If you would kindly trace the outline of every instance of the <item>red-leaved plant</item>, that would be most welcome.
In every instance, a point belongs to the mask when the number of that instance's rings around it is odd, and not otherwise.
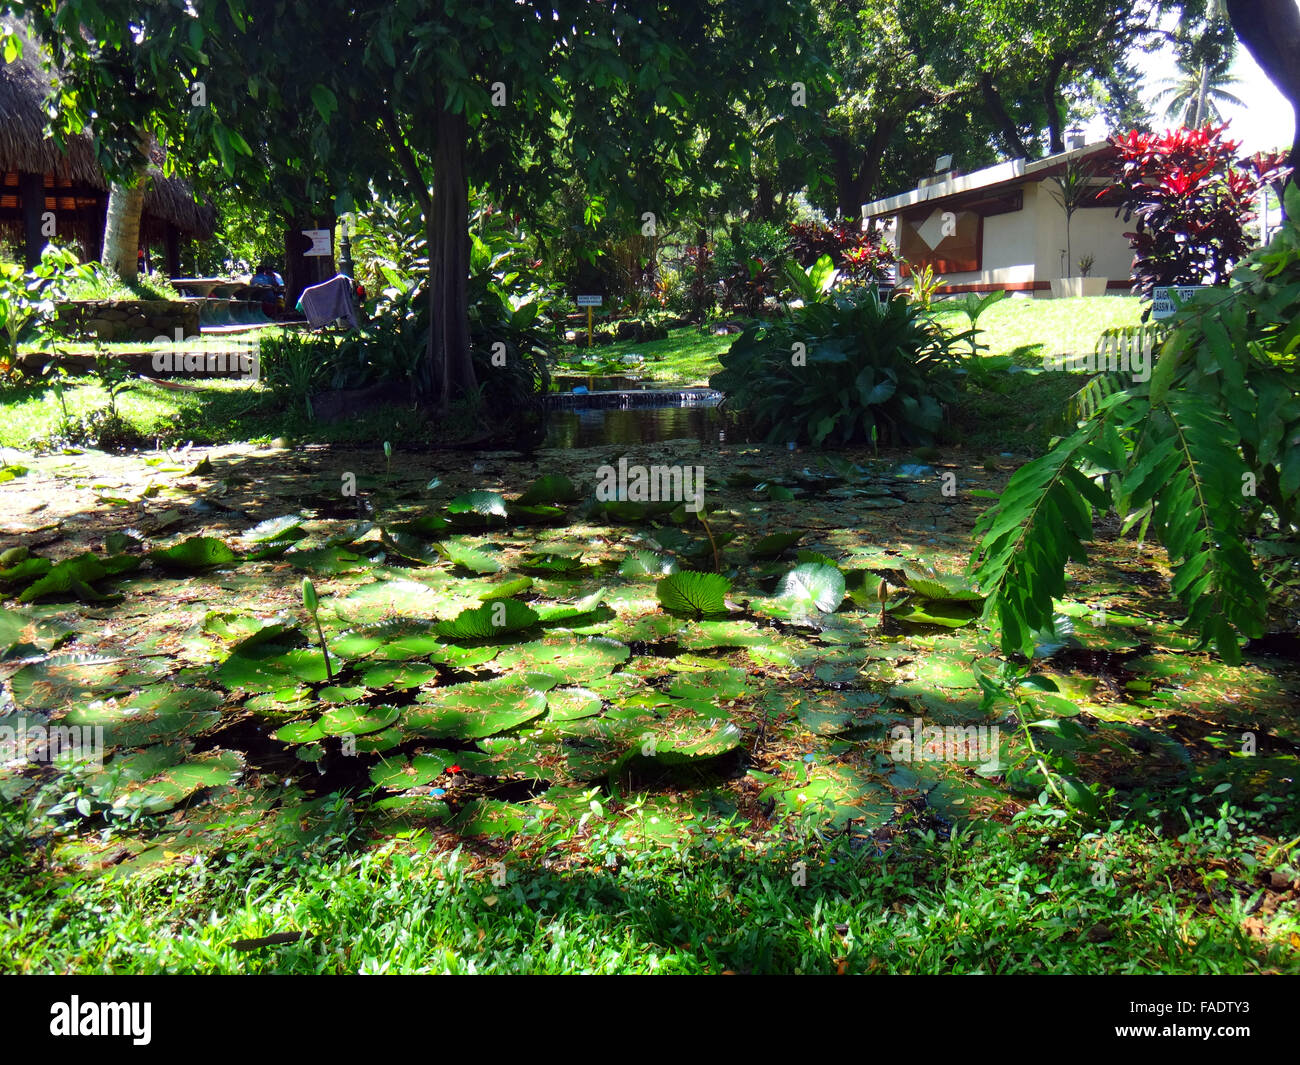
[[[825,226],[815,222],[795,223],[789,227],[791,254],[801,267],[807,269],[823,255],[829,255],[833,266],[850,280],[867,282],[887,279],[895,257],[873,226],[866,231],[854,220],[841,220]]]
[[[1134,131],[1110,138],[1120,157],[1115,183],[1124,196],[1125,221],[1136,218],[1136,231],[1125,233],[1135,252],[1133,292],[1149,298],[1155,286],[1222,283],[1250,249],[1244,228],[1255,216],[1257,198],[1266,186],[1283,180],[1289,172],[1285,153],[1260,153],[1248,158],[1237,158],[1240,143],[1224,139],[1225,126],[1207,125],[1198,129],[1182,127],[1159,134]]]

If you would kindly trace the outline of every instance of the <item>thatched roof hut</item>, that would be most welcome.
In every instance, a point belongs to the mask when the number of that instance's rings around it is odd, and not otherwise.
[[[37,46],[25,40],[24,58],[0,65],[0,238],[24,248],[30,263],[46,241],[40,232],[40,216],[47,211],[54,212],[56,235],[77,240],[87,257],[97,258],[101,247],[109,184],[98,164],[89,133],[68,139],[66,150],[61,150],[46,134],[49,75],[31,58]],[[165,247],[169,270],[174,277],[178,271],[178,249],[181,238],[210,239],[215,228],[215,211],[210,204],[196,202],[190,186],[181,179],[165,177],[156,165],[150,171],[141,224],[141,242],[147,247]],[[162,163],[161,153],[155,153],[155,163]]]

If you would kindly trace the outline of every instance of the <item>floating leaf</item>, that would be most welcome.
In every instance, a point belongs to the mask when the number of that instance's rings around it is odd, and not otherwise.
[[[838,609],[845,596],[846,586],[844,575],[837,567],[818,563],[808,563],[798,566],[787,574],[778,585],[777,597],[809,611],[815,610],[825,613],[831,613]]]
[[[496,599],[477,608],[464,610],[454,620],[439,622],[435,629],[438,635],[451,639],[496,639],[513,632],[531,627],[539,621],[538,613],[525,604],[513,599]]]
[[[518,505],[529,506],[577,502],[579,498],[578,490],[567,476],[555,474],[539,477],[517,500]]]
[[[223,541],[212,537],[200,536],[189,538],[169,548],[153,550],[147,556],[156,564],[169,569],[198,570],[237,562],[237,556]]]
[[[726,611],[726,598],[731,586],[728,579],[718,574],[684,571],[667,576],[658,582],[656,591],[659,602],[665,611],[678,614],[695,615],[720,614]]]
[[[445,509],[452,514],[463,514],[472,513],[480,516],[505,518],[507,514],[507,505],[505,500],[499,493],[480,490],[463,494],[448,502]]]

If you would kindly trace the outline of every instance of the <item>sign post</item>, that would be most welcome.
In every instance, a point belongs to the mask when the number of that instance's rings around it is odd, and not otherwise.
[[[587,308],[588,346],[592,346],[593,338],[593,308],[602,305],[603,297],[600,295],[577,295],[577,306]]]

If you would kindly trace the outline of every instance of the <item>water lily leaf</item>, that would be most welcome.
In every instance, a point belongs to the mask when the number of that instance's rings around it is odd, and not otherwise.
[[[751,557],[759,559],[775,558],[799,541],[805,534],[801,532],[781,532],[769,534],[761,538],[751,549]]]
[[[425,564],[436,562],[443,556],[438,547],[430,545],[417,536],[393,530],[381,533],[381,541],[386,548],[394,554],[410,562]]]
[[[777,597],[809,610],[831,613],[838,609],[845,596],[846,586],[844,575],[837,567],[814,562],[800,565],[788,573],[780,582],[777,589]]]
[[[532,588],[534,582],[532,578],[527,576],[516,576],[499,581],[491,585],[484,591],[479,593],[478,597],[482,602],[500,598],[509,598]]]
[[[79,583],[87,585],[108,576],[108,571],[99,559],[90,552],[77,557],[60,562],[54,565],[42,576],[27,587],[18,597],[20,602],[30,602],[36,599],[53,595],[65,595],[74,590],[74,585]]]
[[[296,681],[318,683],[327,680],[327,672],[322,655],[317,649],[288,649],[267,643],[228,657],[217,669],[215,676],[218,683],[230,690],[264,692],[291,685]]]
[[[606,587],[601,587],[591,594],[572,604],[539,604],[537,610],[541,622],[548,625],[583,617],[596,611],[606,594]]]
[[[260,522],[243,533],[244,539],[254,543],[268,543],[287,540],[299,540],[307,534],[300,528],[306,519],[300,514],[289,514]]]
[[[726,597],[732,585],[727,578],[717,574],[683,571],[667,576],[658,582],[656,589],[658,600],[665,611],[681,615],[698,615],[726,613]]]
[[[559,749],[551,749],[530,738],[498,737],[479,741],[479,751],[465,751],[457,754],[458,763],[466,771],[484,776],[499,777],[519,775],[535,781],[548,780],[552,775],[542,764],[548,755],[556,761],[560,761]]]
[[[611,639],[598,637],[578,638],[551,637],[506,649],[497,656],[494,666],[503,670],[542,669],[574,682],[582,682],[611,673],[631,655],[628,647]]]
[[[695,722],[682,723],[667,723],[650,733],[650,738],[643,737],[639,754],[667,765],[679,764],[717,757],[739,748],[743,738],[741,731],[732,721],[723,723],[709,722],[706,728]]]
[[[130,665],[122,659],[91,655],[56,655],[41,662],[29,664],[16,672],[9,681],[15,703],[20,709],[61,708],[70,701],[90,699],[122,689],[121,680]]]
[[[540,476],[519,498],[517,504],[527,506],[568,503],[576,502],[580,498],[578,490],[567,476],[556,474]]]
[[[421,515],[407,521],[397,524],[392,527],[393,532],[429,540],[437,539],[451,527],[451,523],[442,515],[430,513]]]
[[[498,639],[510,633],[531,627],[540,621],[540,615],[529,606],[513,599],[496,599],[477,608],[464,610],[454,619],[437,623],[435,630],[438,635],[450,639]]]
[[[507,517],[507,505],[505,499],[496,492],[479,490],[463,494],[448,502],[446,508],[449,514],[464,514],[471,513],[486,517],[490,516],[503,518]]]
[[[227,786],[237,783],[243,772],[243,758],[239,753],[230,751],[211,751],[170,764],[161,764],[155,759],[145,759],[132,763],[118,764],[123,756],[116,758],[106,767],[103,775],[110,783],[100,797],[110,799],[114,809],[158,813],[164,812],[203,788]],[[157,757],[169,762],[173,754],[179,756],[179,749],[172,748]]]
[[[237,562],[237,556],[223,541],[212,537],[200,536],[189,538],[168,548],[150,551],[148,556],[154,563],[167,569],[188,570],[199,570]]]
[[[297,721],[284,725],[272,733],[273,738],[282,742],[294,744],[303,744],[320,740],[324,734],[320,721]]]
[[[478,574],[487,574],[499,572],[502,568],[501,562],[490,553],[455,540],[449,540],[436,545],[442,556],[455,565]]]
[[[511,686],[489,681],[466,683],[422,693],[418,704],[407,709],[403,719],[403,727],[426,735],[459,739],[479,739],[511,729],[544,713],[547,705],[546,695],[523,685]]]
[[[932,575],[921,575],[905,570],[905,582],[907,587],[925,599],[935,601],[968,602],[982,602],[984,597],[959,577]]]
[[[392,791],[401,791],[427,784],[442,774],[447,766],[454,764],[453,759],[457,757],[446,751],[429,751],[413,755],[410,759],[402,758],[382,761],[370,770],[370,780],[380,787]]]
[[[333,575],[356,572],[367,568],[373,563],[367,558],[339,547],[323,547],[318,549],[289,551],[282,557],[296,569],[320,575]]]
[[[627,577],[652,576],[657,577],[665,576],[678,572],[677,562],[671,557],[646,550],[635,550],[624,559],[619,568],[619,575]]]
[[[599,714],[603,705],[601,696],[595,692],[584,688],[555,688],[547,694],[549,720],[574,720]]]
[[[958,628],[971,624],[980,616],[981,608],[978,603],[917,598],[913,597],[887,607],[886,612],[896,619],[916,624],[934,625],[950,628]]]
[[[379,689],[387,687],[405,688],[416,687],[436,680],[439,674],[436,666],[429,664],[410,662],[394,662],[370,667],[362,675],[362,683],[369,689]]]
[[[169,688],[160,685],[134,696],[113,700],[95,700],[75,706],[58,720],[60,724],[102,728],[104,748],[146,746],[194,735],[215,724],[222,715],[215,708],[223,701],[218,693],[199,689]]]
[[[393,706],[370,707],[362,705],[332,708],[321,715],[317,724],[322,736],[339,736],[348,734],[359,735],[377,731],[394,722],[401,714],[400,708]]]
[[[354,622],[372,622],[382,620],[392,615],[420,618],[427,618],[436,614],[439,603],[439,597],[426,585],[411,580],[379,580],[366,583],[345,596],[332,598],[329,606],[336,615]]]

